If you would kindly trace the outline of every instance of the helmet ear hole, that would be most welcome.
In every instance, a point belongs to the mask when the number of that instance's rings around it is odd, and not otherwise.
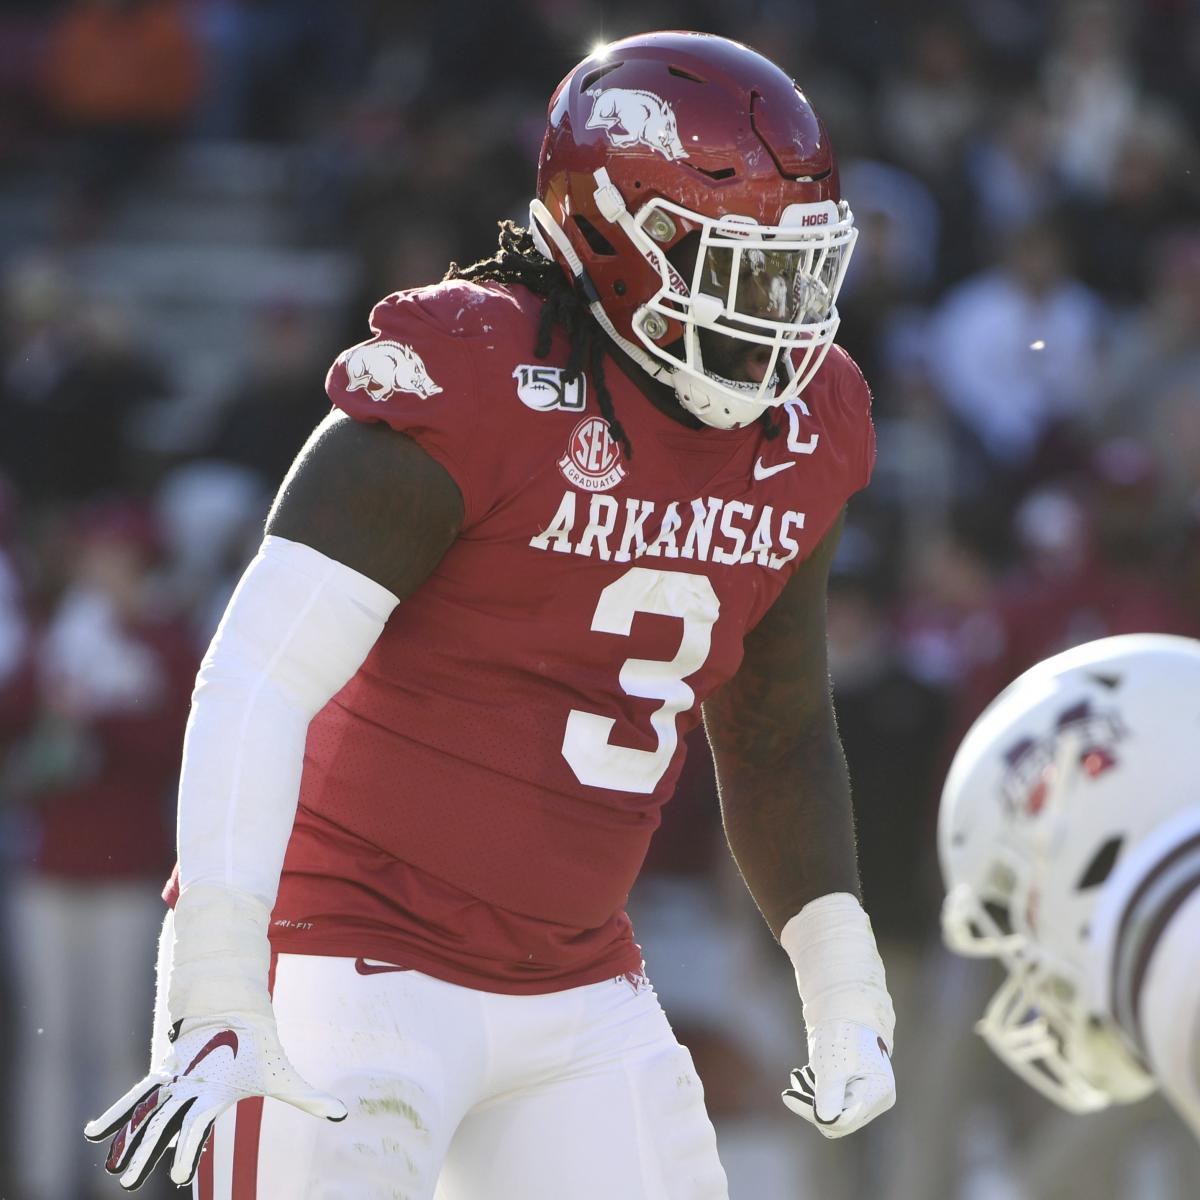
[[[1085,890],[1099,886],[1107,879],[1117,861],[1124,839],[1118,836],[1108,840],[1099,848],[1085,869],[1076,885],[1076,890]]]
[[[617,251],[612,244],[584,215],[574,214],[572,218],[583,237],[594,254],[604,257],[616,257]]]

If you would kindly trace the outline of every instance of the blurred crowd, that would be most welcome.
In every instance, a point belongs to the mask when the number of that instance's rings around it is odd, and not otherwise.
[[[0,1195],[25,1200],[112,1196],[77,1129],[144,1072],[160,888],[173,856],[172,794],[192,675],[288,463],[324,410],[323,373],[337,350],[364,337],[371,302],[491,252],[498,218],[524,218],[550,90],[595,43],[654,27],[703,29],[745,40],[792,71],[827,122],[861,234],[841,299],[841,341],[862,365],[874,392],[880,457],[871,490],[854,499],[830,589],[829,633],[836,702],[855,791],[864,889],[897,1001],[900,1109],[848,1143],[813,1146],[774,1098],[804,1050],[793,984],[729,865],[701,740],[631,903],[652,978],[704,1078],[735,1197],[910,1200],[1178,1200],[1195,1194],[1200,1158],[1154,1106],[1082,1121],[1057,1116],[990,1066],[969,1032],[993,979],[938,952],[934,821],[941,778],[959,735],[1002,687],[1043,655],[1103,634],[1148,630],[1200,635],[1200,7],[1195,0],[961,0],[886,4],[876,0],[508,0],[341,0],[0,0],[0,906],[3,910]]]

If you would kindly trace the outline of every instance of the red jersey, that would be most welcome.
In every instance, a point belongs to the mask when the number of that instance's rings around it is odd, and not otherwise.
[[[633,453],[613,441],[599,412],[594,379],[563,380],[569,346],[559,333],[545,361],[533,357],[541,301],[523,288],[457,281],[387,297],[371,314],[372,338],[338,356],[326,383],[334,404],[360,421],[382,421],[411,437],[455,478],[466,508],[460,534],[429,579],[397,608],[360,671],[310,724],[296,826],[287,855],[271,934],[278,950],[381,958],[487,991],[538,992],[578,985],[639,968],[640,957],[622,908],[683,763],[685,734],[699,722],[701,701],[739,668],[743,641],[870,473],[875,452],[867,386],[849,356],[835,347],[803,398],[781,413],[782,435],[769,440],[760,425],[733,431],[687,429],[657,410],[611,360],[605,377]]]

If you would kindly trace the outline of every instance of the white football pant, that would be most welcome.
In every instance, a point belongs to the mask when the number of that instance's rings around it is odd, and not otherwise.
[[[410,970],[362,974],[354,959],[285,955],[278,958],[273,995],[280,1038],[293,1064],[308,1082],[341,1098],[350,1111],[342,1124],[318,1120],[278,1101],[246,1100],[219,1118],[193,1187],[196,1200],[586,1200],[728,1200],[727,1185],[691,1056],[676,1040],[651,986],[619,979],[546,995],[508,996],[459,987]]]

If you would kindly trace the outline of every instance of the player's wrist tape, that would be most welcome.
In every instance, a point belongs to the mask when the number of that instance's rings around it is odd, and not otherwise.
[[[792,961],[803,1006],[804,1020],[809,1031],[825,1020],[853,1021],[870,1027],[882,1036],[890,1053],[893,1043],[895,1016],[886,985],[885,973],[868,917],[856,897],[848,893],[831,893],[809,902],[781,931],[780,942]]]
[[[179,796],[179,849],[181,886],[185,895],[196,884],[213,884],[260,899],[268,913],[274,905],[283,858],[294,820],[309,721],[354,675],[380,634],[398,599],[380,584],[303,544],[268,535],[238,585],[199,671],[185,741]]]
[[[174,909],[173,944],[168,982],[167,1010],[173,1022],[188,1017],[234,1012],[272,1018],[268,980],[270,953],[267,932],[271,912],[259,898],[213,885],[195,884],[181,891]]]

